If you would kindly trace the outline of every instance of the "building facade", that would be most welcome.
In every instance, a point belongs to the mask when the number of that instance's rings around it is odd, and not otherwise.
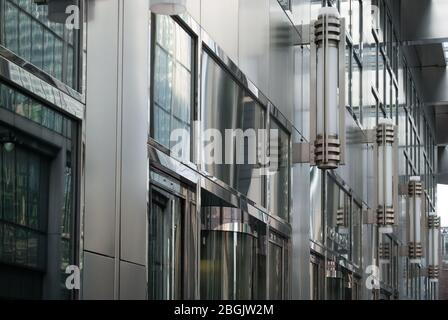
[[[408,64],[402,39],[399,1],[373,0],[227,0],[187,0],[187,12],[174,17],[151,13],[149,0],[115,1],[61,1],[78,8],[79,25],[68,27],[65,19],[57,20],[54,0],[0,0],[0,129],[2,148],[0,152],[0,281],[0,298],[138,299],[354,299],[437,299],[437,286],[428,278],[428,248],[427,217],[436,208],[437,158],[434,116],[425,106],[415,69]],[[345,101],[345,163],[334,170],[323,170],[296,157],[297,147],[311,142],[311,62],[310,27],[322,6],[335,6],[345,20]],[[371,132],[385,118],[397,125],[397,175],[399,184],[393,233],[382,233],[370,214],[375,211],[376,165],[375,140],[370,139]],[[420,219],[423,257],[418,264],[409,258],[409,195],[403,189],[414,175],[423,181],[424,216]],[[66,267],[71,265],[80,268],[80,289],[66,289]],[[264,158],[249,158],[252,152],[270,155],[267,162]]]

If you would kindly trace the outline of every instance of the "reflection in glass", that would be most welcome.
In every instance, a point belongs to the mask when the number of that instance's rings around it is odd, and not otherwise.
[[[361,266],[362,244],[362,207],[355,202],[353,202],[352,211],[353,209],[352,216],[352,260],[356,266]]]
[[[45,243],[46,221],[48,206],[48,173],[49,165],[47,160],[43,157],[20,146],[16,145],[14,149],[8,152],[1,146],[0,151],[0,228],[3,232],[0,241],[0,261],[43,270],[45,266]]]
[[[148,237],[149,241],[148,250],[149,254],[148,265],[148,284],[149,291],[148,295],[149,299],[154,300],[181,299],[181,293],[181,234],[182,230],[181,221],[182,212],[180,199],[176,198],[158,190],[153,190],[152,194],[151,211],[149,217],[149,233]]]
[[[71,138],[71,122],[61,114],[41,104],[35,100],[27,97],[16,90],[12,88],[0,83],[0,108],[9,110],[30,120],[42,126],[66,137]]]
[[[310,192],[311,196],[310,203],[311,214],[310,219],[310,236],[313,241],[322,245],[324,244],[322,237],[323,232],[322,231],[323,222],[322,221],[322,216],[323,194],[322,171],[313,166],[314,167],[310,167]]]
[[[204,156],[205,168],[207,172],[220,179],[258,204],[265,205],[265,168],[263,158],[265,152],[261,151],[267,143],[264,132],[259,129],[265,129],[266,112],[256,100],[236,81],[232,75],[221,67],[208,53],[204,52],[202,65],[203,79],[202,116],[205,139],[204,144]]]
[[[271,118],[270,125],[270,165],[269,169],[270,183],[270,205],[271,203],[270,211],[276,215],[287,221],[289,220],[289,172],[289,156],[290,152],[289,149],[290,137],[287,132],[275,119]]]
[[[360,65],[355,57],[353,57],[352,70],[352,84],[351,88],[352,102],[352,109],[357,119],[361,122],[362,120],[362,115],[361,111],[362,111],[361,97],[362,83],[361,74],[362,70]]]
[[[245,212],[235,208],[217,207],[202,207],[201,251],[200,282],[201,287],[200,291],[201,299],[266,299],[266,265],[267,261],[266,224],[250,216]]]
[[[351,211],[350,198],[340,186],[328,175],[327,184],[327,199],[326,203],[327,225],[327,246],[332,250],[338,253],[346,259],[351,259],[350,253],[351,235]]]
[[[252,235],[242,233],[219,231],[209,231],[203,230],[201,235],[202,239],[201,244],[201,298],[206,299],[221,300],[234,299],[232,300],[249,299],[254,299],[255,295],[254,288],[254,281],[256,281],[255,264],[255,248],[254,243],[256,240]]]
[[[358,0],[351,0],[351,32],[353,44],[355,51],[359,53],[360,47],[361,49],[362,22],[362,2]]]
[[[0,45],[3,45],[17,55],[71,87],[75,89],[79,89],[77,79],[78,59],[75,53],[78,49],[79,30],[74,28],[70,30],[63,24],[56,24],[48,20],[48,4],[39,4],[33,0],[23,0],[19,1],[7,0],[0,0],[0,12],[4,12],[4,18],[0,19],[0,29],[3,33],[0,37],[2,41]],[[72,2],[78,5],[78,0]]]
[[[274,243],[270,242],[269,245],[269,259],[270,263],[269,270],[269,298],[272,300],[281,300],[283,296],[283,260],[282,247]]]
[[[193,41],[190,35],[170,17],[166,16],[156,16],[155,21],[155,35],[153,75],[154,79],[153,83],[153,87],[152,126],[152,137],[159,143],[168,149],[170,149],[179,142],[169,140],[172,132],[177,129],[184,130],[187,135],[186,137],[182,135],[183,142],[182,147],[178,154],[173,154],[173,156],[185,160],[190,160],[190,149],[191,121],[193,76],[192,73],[192,57]]]
[[[289,293],[289,285],[288,287],[289,279],[289,245],[287,239],[272,231],[269,233],[269,272],[268,276],[269,280],[269,299],[274,300],[278,300],[285,299]]]

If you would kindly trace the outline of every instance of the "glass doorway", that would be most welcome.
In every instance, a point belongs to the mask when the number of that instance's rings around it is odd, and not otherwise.
[[[229,207],[202,207],[201,236],[201,299],[218,300],[235,300],[266,299],[266,260],[267,246],[266,235],[267,225],[263,222],[254,218],[241,209]]]
[[[198,252],[199,222],[197,218],[195,199],[195,193],[178,182],[164,176],[151,172],[152,178],[157,178],[152,181],[150,192],[150,197],[148,237],[148,298],[152,300],[166,300],[193,299],[197,297],[196,286],[198,275]]]

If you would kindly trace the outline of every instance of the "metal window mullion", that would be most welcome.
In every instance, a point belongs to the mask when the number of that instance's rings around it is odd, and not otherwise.
[[[327,132],[328,126],[328,84],[329,80],[327,75],[328,63],[328,54],[329,56],[328,47],[329,46],[328,39],[328,16],[323,14],[324,40],[323,42],[324,46],[324,68],[323,66],[324,74],[324,92],[323,99],[324,107],[323,109],[324,113],[323,118],[324,116],[323,129],[323,162],[326,163],[328,162],[328,136]]]

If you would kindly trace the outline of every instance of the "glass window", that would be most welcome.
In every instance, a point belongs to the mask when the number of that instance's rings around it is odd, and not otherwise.
[[[361,48],[362,34],[362,2],[358,0],[352,0],[352,6],[351,10],[352,14],[351,21],[351,32],[353,43],[354,50],[358,53],[359,53]]]
[[[266,172],[267,137],[266,126],[266,111],[239,83],[229,72],[221,67],[208,53],[204,51],[202,65],[203,82],[202,115],[204,132],[203,157],[204,166],[207,172],[218,178],[260,205],[265,206]],[[283,129],[279,129],[277,140],[273,135],[270,143],[279,143],[277,147],[282,147],[284,152],[289,152],[289,139],[286,144]],[[282,171],[285,164],[283,160],[276,162],[278,154],[273,154],[272,170],[274,178],[277,176],[276,171]]]
[[[201,264],[207,263],[207,266],[202,266],[201,279],[201,298],[210,299],[252,299],[254,294],[253,290],[254,280],[252,272],[254,265],[254,237],[241,233],[213,231],[202,231]]]
[[[333,251],[338,253],[346,259],[350,259],[351,229],[351,206],[350,199],[346,192],[338,185],[330,175],[327,175],[327,200],[326,198],[327,228],[326,233],[327,237],[326,242],[328,247]]]
[[[45,158],[16,144],[13,150],[7,151],[0,143],[0,227],[3,231],[4,238],[0,239],[0,261],[44,270],[45,266],[45,243],[46,221],[48,206],[48,175],[49,163]]]
[[[151,209],[149,217],[149,234],[148,238],[149,242],[148,249],[149,255],[148,266],[149,299],[154,300],[181,299],[182,290],[181,281],[181,262],[182,258],[181,253],[181,238],[182,228],[181,224],[182,208],[180,199],[158,189],[153,189],[151,196]]]
[[[353,36],[352,31],[352,20],[351,9],[352,3],[351,5],[352,0],[340,0],[339,3],[339,11],[342,17],[345,18],[346,32],[348,35]]]
[[[353,112],[358,120],[358,121],[362,122],[362,104],[361,100],[362,94],[362,69],[360,64],[355,57],[353,57],[352,74],[352,84],[351,88],[352,92],[351,91],[352,101],[352,108]]]
[[[388,286],[392,286],[392,256],[393,251],[392,242],[391,238],[387,234],[379,233],[379,248],[380,270],[380,279],[381,283],[385,284]]]
[[[222,300],[261,299],[266,299],[266,225],[260,221],[253,219],[239,209],[231,208],[203,207],[202,213],[201,250],[201,293],[201,299]],[[240,231],[232,230],[233,226],[241,226]]]
[[[79,66],[78,55],[73,53],[80,48],[80,30],[75,28],[71,29],[67,28],[66,24],[51,22],[49,20],[49,11],[48,6],[52,6],[55,1],[53,0],[47,3],[41,1],[27,0],[20,1],[6,0],[0,0],[0,12],[4,13],[4,18],[0,19],[0,29],[3,33],[0,37],[1,43],[14,53],[33,65],[75,89],[80,90],[76,77],[79,72],[75,72]],[[79,8],[79,1],[71,0],[66,5],[77,5]],[[71,55],[66,53],[71,51]]]
[[[193,96],[193,72],[192,68],[193,62],[193,40],[187,32],[169,16],[159,15],[154,18],[155,45],[153,47],[153,77],[151,119],[151,136],[159,143],[166,148],[173,151],[172,155],[183,160],[190,160],[191,131]],[[173,147],[177,145],[182,147],[174,151]]]
[[[353,89],[352,91],[353,81],[352,67],[353,61],[353,56],[352,52],[353,52],[351,44],[347,42],[346,45],[345,56],[346,56],[345,77],[345,85],[346,105],[351,111],[352,103],[352,97]]]
[[[323,187],[323,183],[322,170],[320,170],[314,166],[310,166],[310,198],[310,210],[311,214],[310,219],[310,236],[311,240],[324,246],[324,242],[322,238],[323,234],[322,229],[323,223],[322,219],[323,215],[322,213],[324,201],[323,200],[323,196],[324,192]]]
[[[53,217],[56,212],[48,210],[48,197],[51,156],[41,154],[37,150],[42,146],[40,140],[33,140],[31,149],[28,135],[24,136],[19,132],[0,126],[0,227],[3,231],[3,236],[7,235],[13,237],[8,240],[0,239],[0,261],[17,264],[19,266],[29,267],[42,273],[46,269],[47,257],[46,253],[47,241],[47,221],[49,216]],[[72,130],[76,130],[74,121],[56,112],[34,100],[7,86],[0,83],[0,108],[25,118],[33,122],[28,125],[39,125],[41,129],[45,131],[45,127],[53,132],[64,136],[66,155],[66,168],[50,173],[63,176],[64,186],[63,200],[64,204],[61,211],[61,236],[60,251],[61,281],[61,298],[70,298],[73,293],[65,288],[66,273],[64,268],[69,264],[74,264],[76,255],[74,248],[74,242],[77,235],[74,231],[75,209],[72,203],[74,196],[74,181],[71,177],[73,169],[71,165],[72,161],[76,157],[70,144]],[[4,148],[4,144],[10,141],[14,142],[14,148],[10,151]]]
[[[270,264],[269,275],[269,284],[270,294],[269,296],[271,300],[282,300],[283,284],[282,278],[283,270],[282,248],[278,245],[270,242],[269,247]]]
[[[388,70],[385,70],[385,78],[386,76],[384,87],[384,103],[388,117],[391,117],[392,113],[392,101],[391,90],[392,83],[391,76]]]
[[[380,13],[380,0],[372,0],[371,3],[371,11],[372,23],[372,27],[377,31],[379,31],[381,22]]]
[[[0,84],[0,108],[9,110],[51,130],[70,139],[71,137],[71,130],[70,121],[60,113],[57,112],[48,107],[41,104],[37,101],[28,97],[13,89],[1,83]],[[65,128],[63,127],[65,122]]]
[[[278,0],[278,1],[283,9],[286,11],[291,11],[291,0]]]
[[[271,212],[285,220],[289,221],[289,183],[290,179],[289,162],[290,152],[289,147],[290,141],[290,137],[286,130],[273,118],[271,118],[270,125],[270,168],[269,166],[270,196]]]
[[[287,258],[286,241],[281,237],[275,233],[271,232],[270,234],[269,247],[269,300],[280,300],[285,298],[286,294],[287,272],[287,268],[288,262]]]
[[[352,238],[352,260],[356,265],[361,266],[362,248],[362,206],[353,201],[352,212],[352,233],[353,237]]]

